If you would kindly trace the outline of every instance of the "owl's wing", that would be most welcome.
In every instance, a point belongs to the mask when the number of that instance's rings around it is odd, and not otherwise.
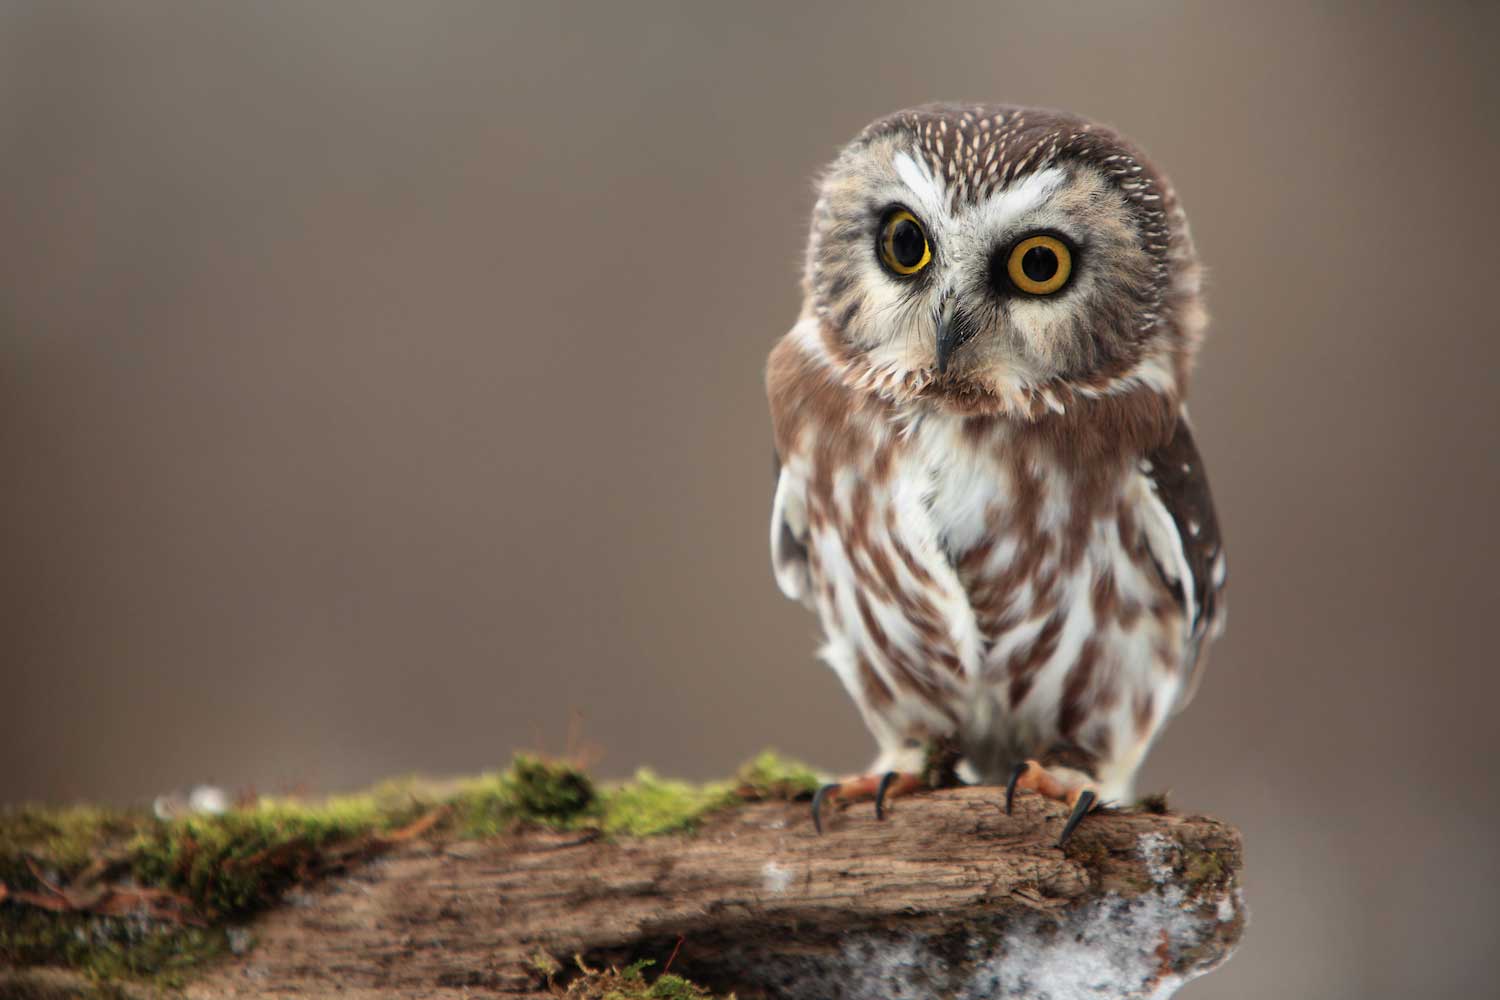
[[[1143,459],[1140,469],[1149,487],[1145,533],[1147,546],[1162,578],[1183,610],[1188,630],[1187,663],[1192,671],[1176,707],[1184,708],[1195,693],[1206,662],[1207,645],[1222,632],[1228,610],[1223,596],[1227,577],[1227,564],[1204,464],[1193,441],[1186,413],[1182,412],[1170,441]]]
[[[812,607],[812,590],[807,548],[808,530],[803,482],[783,465],[773,449],[773,466],[777,480],[770,526],[770,540],[773,569],[779,587],[787,597]]]

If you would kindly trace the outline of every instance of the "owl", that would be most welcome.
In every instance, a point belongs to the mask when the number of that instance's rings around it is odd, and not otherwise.
[[[820,182],[805,261],[803,311],[768,358],[767,383],[778,469],[769,541],[779,589],[817,612],[826,640],[820,653],[853,698],[879,749],[870,773],[823,788],[813,802],[815,825],[828,798],[874,798],[878,818],[886,797],[918,788],[927,746],[955,747],[962,780],[1005,787],[1006,810],[1019,789],[1071,804],[1059,844],[1093,808],[1130,798],[1133,777],[1165,722],[1189,702],[1224,619],[1226,565],[1204,467],[1192,437],[1183,399],[1206,321],[1198,266],[1187,222],[1169,183],[1132,144],[1110,129],[1068,114],[1017,107],[942,104],[901,111],[872,123],[840,153]]]

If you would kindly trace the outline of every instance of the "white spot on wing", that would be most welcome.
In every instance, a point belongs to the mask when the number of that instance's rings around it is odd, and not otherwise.
[[[1170,513],[1154,491],[1147,491],[1143,496],[1143,506],[1148,516],[1143,519],[1148,545],[1169,579],[1180,582],[1184,601],[1185,620],[1190,623],[1196,620],[1196,605],[1191,568],[1186,558],[1181,535]]]
[[[804,552],[798,547],[806,542],[807,530],[807,518],[800,477],[793,472],[792,463],[797,460],[792,456],[786,456],[775,494],[770,525],[770,544],[775,577],[782,592],[791,600],[808,601],[811,595],[810,575]]]

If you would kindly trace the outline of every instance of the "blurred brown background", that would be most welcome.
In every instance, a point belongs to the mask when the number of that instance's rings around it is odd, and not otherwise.
[[[1086,4],[803,6],[46,3],[0,6],[0,554],[0,798],[137,800],[194,783],[340,790],[397,772],[476,772],[524,745],[562,751],[572,709],[614,776],[644,764],[687,777],[717,776],[768,744],[840,771],[867,764],[872,746],[831,672],[813,661],[814,621],[774,589],[765,544],[771,485],[762,360],[798,310],[797,273],[814,172],[871,117],[932,98],[991,99],[1066,107],[1112,123],[1142,142],[1175,178],[1210,270],[1214,321],[1192,402],[1231,549],[1231,624],[1193,709],[1170,728],[1141,782],[1238,823],[1247,835],[1253,924],[1240,957],[1185,996],[1460,997],[1489,992],[1499,869],[1493,711],[1500,688],[1493,638],[1500,478],[1496,100],[1494,9]]]

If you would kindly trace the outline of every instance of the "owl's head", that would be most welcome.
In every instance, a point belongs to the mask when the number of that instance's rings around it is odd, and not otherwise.
[[[1166,180],[1127,142],[1107,128],[1058,112],[996,106],[931,105],[897,113],[873,123],[841,153],[823,178],[814,215],[805,276],[809,306],[818,317],[823,339],[851,381],[894,399],[921,400],[973,413],[1001,413],[1039,418],[1086,399],[1145,391],[1172,402],[1173,412],[1204,323],[1198,269],[1185,221]]]

